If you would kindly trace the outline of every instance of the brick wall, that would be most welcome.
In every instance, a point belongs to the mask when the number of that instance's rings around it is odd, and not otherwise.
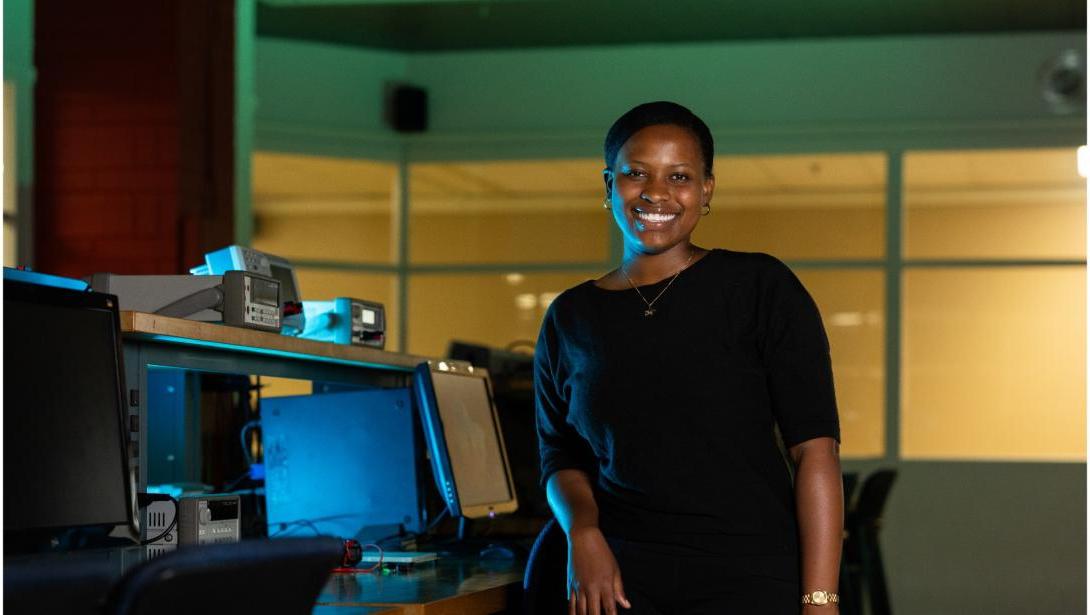
[[[183,273],[207,250],[231,243],[233,163],[233,3],[214,0],[113,0],[103,3],[37,0],[35,22],[36,103],[35,124],[35,264],[39,271],[77,277],[102,270],[118,273]]]

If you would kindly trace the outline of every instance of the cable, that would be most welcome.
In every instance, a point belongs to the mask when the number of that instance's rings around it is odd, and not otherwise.
[[[316,536],[321,536],[323,535],[316,525],[310,520],[303,519],[294,521],[278,523],[279,528],[275,533],[270,534],[270,538],[278,536],[285,533],[291,528],[298,526],[309,528]]]
[[[399,532],[385,536],[374,541],[377,544],[382,544],[391,539],[404,537],[413,540],[430,537],[433,531],[440,522],[446,517],[450,510],[448,506],[443,509],[429,524],[425,529],[420,532],[416,532],[406,531],[403,525],[399,525]]]
[[[315,522],[319,522],[360,517],[360,513],[331,515],[309,519],[301,519],[272,523],[271,526],[277,526],[279,529],[274,533],[269,535],[270,538],[278,536],[297,526],[306,527],[310,529],[317,535],[326,535],[320,531]]]
[[[226,484],[222,489],[217,492],[221,493],[231,493],[245,480],[250,477],[251,473],[249,469],[247,471],[235,479]]]
[[[260,428],[260,418],[256,419],[252,419],[243,425],[240,432],[240,441],[244,458],[248,466],[252,465],[254,461],[250,453],[249,447],[247,439],[250,430],[257,428]]]
[[[449,514],[450,510],[449,504],[428,524],[423,533],[425,535],[430,535],[432,531],[436,528],[440,521],[441,521]]]
[[[384,555],[383,549],[379,545],[372,543],[362,545],[361,550],[372,547],[378,550],[378,560],[375,564],[368,568],[357,568],[356,570],[363,572],[373,572],[381,568],[383,563]]]

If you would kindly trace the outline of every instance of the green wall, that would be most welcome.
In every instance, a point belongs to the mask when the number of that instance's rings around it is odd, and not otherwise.
[[[624,48],[539,50],[411,55],[408,75],[429,88],[433,102],[433,135],[490,132],[587,131],[596,135],[625,109],[644,100],[675,99],[694,108],[718,133],[757,132],[812,134],[816,132],[904,129],[1036,119],[1049,116],[1035,86],[1039,65],[1061,49],[1086,46],[1082,35],[1055,35],[889,38],[640,46]]]
[[[299,147],[334,152],[385,146],[395,137],[381,125],[381,86],[386,79],[404,79],[429,90],[430,131],[402,139],[412,159],[597,155],[604,130],[620,112],[641,101],[669,98],[687,104],[709,121],[724,151],[798,151],[918,147],[980,147],[1006,145],[1082,144],[1086,119],[1052,115],[1038,92],[1039,66],[1064,48],[1085,49],[1084,33],[1032,34],[817,40],[402,54],[269,39],[258,40],[259,144],[271,147],[285,143],[274,136],[290,131]]]
[[[406,80],[407,59],[404,54],[272,39],[258,39],[256,46],[256,139],[258,148],[288,151],[363,156],[393,160],[399,156],[400,146],[396,133],[383,126],[383,100],[385,83]]]

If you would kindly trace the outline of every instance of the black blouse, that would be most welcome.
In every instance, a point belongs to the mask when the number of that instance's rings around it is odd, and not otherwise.
[[[816,306],[796,276],[779,260],[764,254],[713,250],[680,274],[655,304],[656,314],[644,317],[645,304],[634,290],[604,290],[590,281],[562,293],[550,306],[541,329],[535,357],[536,408],[543,483],[558,469],[579,468],[591,475],[599,508],[599,525],[605,535],[726,555],[795,554],[798,544],[791,478],[775,432],[777,425],[786,448],[822,435],[840,439],[827,338]],[[650,301],[664,288],[668,280],[639,288]]]

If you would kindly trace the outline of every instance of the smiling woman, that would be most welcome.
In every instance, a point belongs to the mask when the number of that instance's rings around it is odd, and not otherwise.
[[[715,186],[712,137],[706,125],[690,111],[671,102],[640,105],[619,118],[605,138],[605,202],[624,238],[624,259],[614,271],[561,293],[545,315],[535,354],[535,385],[543,477],[550,504],[568,537],[568,594],[571,612],[615,614],[618,603],[633,613],[836,613],[839,556],[842,530],[842,496],[838,453],[839,429],[828,343],[817,308],[800,282],[783,263],[766,254],[700,248],[691,242],[692,232],[710,208]],[[776,440],[787,449],[795,468],[794,490]]]

